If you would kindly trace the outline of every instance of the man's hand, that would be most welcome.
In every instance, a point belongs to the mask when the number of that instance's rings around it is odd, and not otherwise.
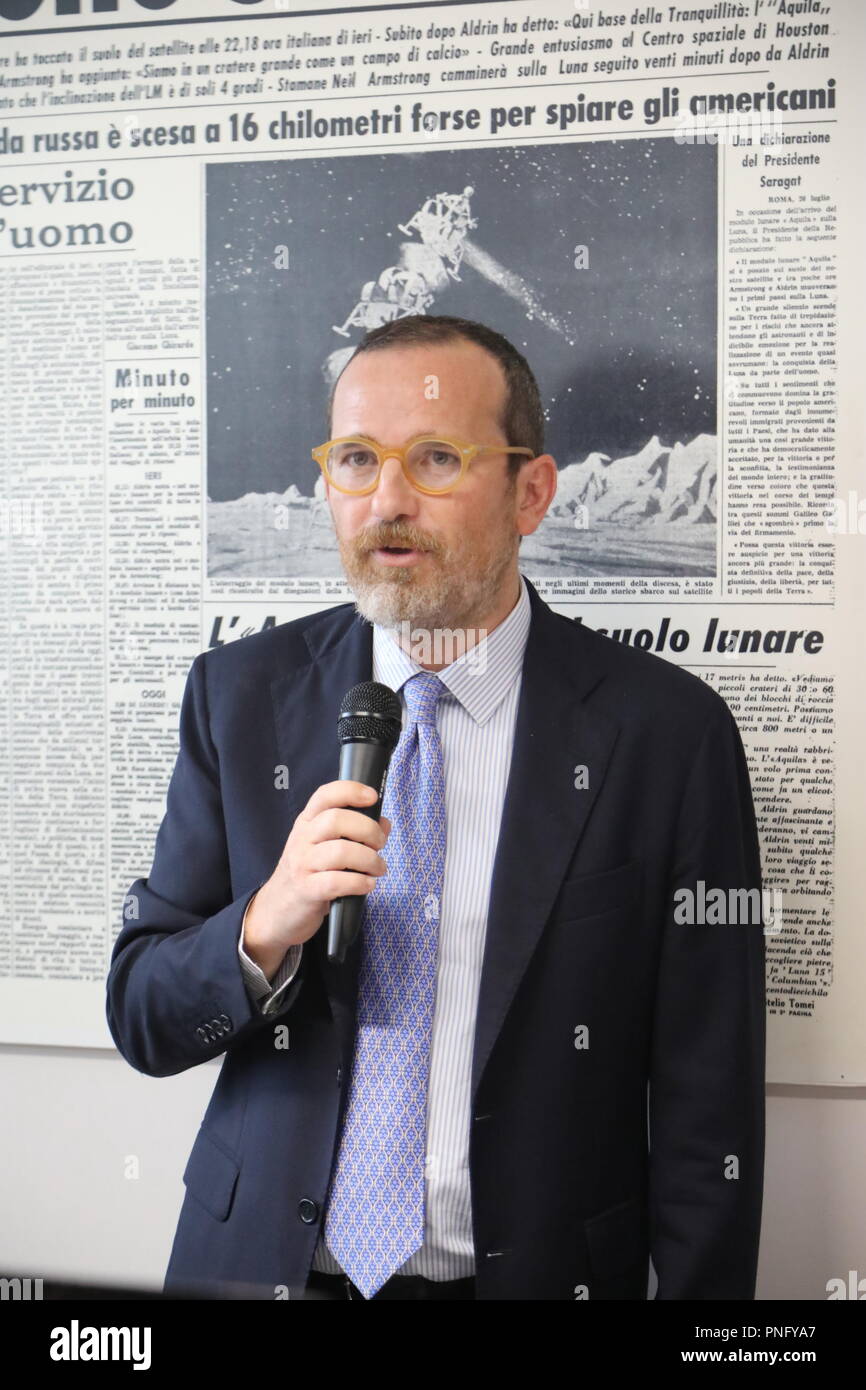
[[[320,927],[333,899],[349,895],[369,893],[388,866],[378,852],[385,844],[392,825],[386,816],[377,821],[350,806],[372,805],[378,799],[376,790],[351,780],[337,780],[318,787],[295,822],[274,872],[254,897],[246,917],[243,947],[269,980],[274,976],[289,947],[306,942]]]

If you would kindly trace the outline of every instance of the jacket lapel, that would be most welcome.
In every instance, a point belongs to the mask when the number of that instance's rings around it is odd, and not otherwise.
[[[338,716],[342,698],[355,684],[372,679],[372,626],[357,615],[353,605],[342,605],[334,611],[332,623],[313,626],[305,632],[307,661],[273,681],[271,686],[279,759],[289,770],[288,812],[282,842],[287,838],[295,819],[319,785],[338,779],[339,771]],[[346,1070],[351,1062],[355,1021],[355,1005],[361,934],[357,936],[342,965],[330,962],[327,957],[327,928],[321,928],[304,950],[312,950],[319,967],[330,1005]]]
[[[471,1069],[473,1100],[496,1038],[528,964],[602,784],[617,735],[617,725],[603,714],[586,710],[584,699],[606,675],[596,644],[588,641],[581,627],[553,612],[527,579],[532,612],[524,660],[511,763],[494,865]],[[372,678],[372,628],[348,603],[334,610],[333,622],[314,625],[303,633],[307,650],[271,687],[279,757],[289,770],[289,794],[281,844],[316,787],[338,777],[337,718],[342,697],[355,684]],[[311,941],[328,996],[346,1066],[351,1065],[361,935],[357,937],[342,966],[327,961],[326,931],[322,928]],[[588,787],[575,788],[575,766],[587,767]]]
[[[583,701],[606,675],[596,644],[589,641],[582,628],[552,611],[527,580],[532,607],[517,714],[511,764],[494,864],[474,1042],[471,1090],[473,1102],[494,1043],[540,936],[569,863],[603,783],[618,731],[612,719],[588,710]],[[577,765],[587,768],[588,786],[575,787]]]

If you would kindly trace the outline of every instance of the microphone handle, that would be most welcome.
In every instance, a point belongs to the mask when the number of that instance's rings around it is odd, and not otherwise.
[[[353,808],[375,820],[380,818],[388,770],[393,750],[378,742],[353,740],[340,746],[339,780],[352,780],[377,789],[379,794],[376,802],[368,806]],[[333,899],[329,912],[327,955],[330,961],[342,964],[359,931],[365,895],[352,894]]]

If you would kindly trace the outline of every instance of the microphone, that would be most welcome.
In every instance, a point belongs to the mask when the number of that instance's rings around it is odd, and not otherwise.
[[[390,687],[371,681],[355,685],[343,698],[338,721],[338,736],[340,745],[339,779],[356,781],[379,790],[378,799],[372,805],[354,808],[375,820],[379,820],[390,760],[402,731],[402,710],[398,696]],[[330,904],[327,953],[329,961],[342,963],[359,930],[364,903],[362,895],[353,894],[334,899]]]

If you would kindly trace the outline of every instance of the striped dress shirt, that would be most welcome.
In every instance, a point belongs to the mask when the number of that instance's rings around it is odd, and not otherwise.
[[[440,698],[437,715],[444,762],[446,813],[446,859],[440,918],[436,1003],[431,1044],[427,1121],[425,1237],[421,1246],[397,1272],[444,1281],[467,1277],[475,1272],[469,1173],[469,1149],[472,1051],[493,868],[510,765],[525,649],[531,614],[528,591],[521,575],[519,599],[507,617],[475,646],[436,673],[449,692]],[[405,716],[404,681],[425,669],[403,650],[388,629],[374,624],[372,679],[397,690]],[[282,994],[299,967],[303,946],[290,947],[272,983],[243,951],[243,924],[238,947],[247,990],[263,1013],[277,1012]],[[343,1272],[320,1236],[312,1268],[331,1273]]]

